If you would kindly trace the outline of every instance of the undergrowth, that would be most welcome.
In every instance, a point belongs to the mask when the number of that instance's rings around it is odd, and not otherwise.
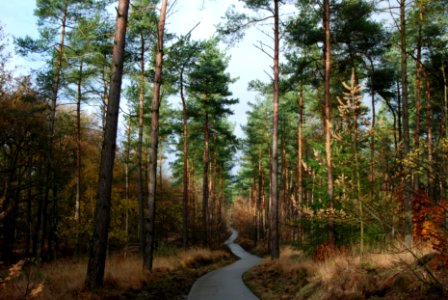
[[[103,289],[95,293],[84,291],[84,282],[86,271],[87,259],[64,259],[44,264],[40,267],[35,266],[32,262],[23,260],[12,266],[0,269],[0,299],[10,300],[19,299],[62,299],[66,300],[75,299],[102,299],[106,298],[129,299],[137,298],[142,294],[145,299],[164,299],[157,296],[151,297],[147,295],[158,294],[168,295],[173,298],[175,293],[187,293],[195,279],[214,268],[229,262],[232,258],[230,254],[222,249],[213,251],[201,248],[194,248],[187,250],[173,251],[171,255],[165,256],[156,256],[154,260],[153,272],[142,272],[142,257],[135,255],[129,255],[125,257],[121,255],[116,255],[108,258],[106,262],[105,280]]]
[[[281,250],[281,257],[277,260],[265,259],[262,263],[245,274],[244,278],[249,287],[263,300],[278,299],[405,299],[445,299],[448,285],[446,268],[433,272],[443,284],[442,288],[436,287],[430,283],[431,279],[423,267],[421,258],[416,260],[415,256],[407,251],[370,253],[362,256],[351,254],[347,251],[338,251],[332,255],[328,255],[326,259],[317,259],[291,248],[287,247]],[[430,266],[435,263],[434,256],[424,251],[420,256],[429,258],[425,263]]]

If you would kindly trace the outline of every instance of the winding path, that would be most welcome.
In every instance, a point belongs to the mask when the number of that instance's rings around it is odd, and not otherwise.
[[[238,235],[238,233],[235,229],[231,228],[232,233],[228,240],[225,243],[236,256],[240,257],[240,260],[232,264],[204,275],[195,282],[188,296],[187,300],[254,300],[258,299],[244,284],[242,280],[243,273],[259,263],[260,258],[247,252],[240,246],[234,242]]]

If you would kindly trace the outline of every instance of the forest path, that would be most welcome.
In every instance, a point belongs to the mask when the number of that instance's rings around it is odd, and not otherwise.
[[[228,240],[225,243],[236,256],[240,257],[240,260],[232,264],[204,275],[195,282],[188,296],[187,300],[254,300],[258,299],[244,284],[242,278],[243,273],[254,266],[258,264],[261,259],[247,252],[239,245],[234,243],[239,233],[234,229],[230,228],[232,233]]]

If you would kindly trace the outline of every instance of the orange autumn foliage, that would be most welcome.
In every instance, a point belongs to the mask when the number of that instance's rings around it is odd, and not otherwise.
[[[419,191],[414,198],[413,206],[414,240],[424,242],[428,242],[437,253],[437,257],[444,266],[448,268],[448,231],[447,227],[448,207],[448,200],[444,199],[436,203],[432,201],[426,193]]]

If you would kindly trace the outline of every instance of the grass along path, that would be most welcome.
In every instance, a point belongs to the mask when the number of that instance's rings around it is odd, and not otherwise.
[[[443,290],[434,288],[427,273],[421,264],[407,251],[391,253],[376,253],[366,254],[362,259],[358,256],[349,254],[343,255],[336,255],[323,261],[315,261],[298,251],[285,247],[281,252],[280,260],[274,261],[265,258],[262,263],[247,272],[244,276],[245,283],[250,287],[259,298],[264,300],[295,299],[326,300],[341,299],[345,300],[356,299],[403,299],[407,300],[446,299],[448,290],[448,271],[442,266],[429,254],[422,256],[428,258],[427,267],[431,269],[439,281],[443,284],[444,294]]]
[[[32,299],[31,294],[35,293],[35,298],[44,300],[51,299],[62,299],[66,300],[77,299],[89,300],[98,299],[185,299],[194,281],[204,274],[233,262],[235,258],[226,250],[217,250],[213,251],[201,248],[194,248],[187,250],[177,250],[166,256],[156,256],[154,263],[154,271],[150,273],[142,273],[142,260],[140,256],[132,255],[125,257],[121,255],[114,255],[106,261],[105,287],[96,293],[90,293],[83,290],[87,259],[63,259],[48,263],[39,268],[30,263],[18,264],[9,268],[0,269],[0,299],[10,300],[19,299]]]

